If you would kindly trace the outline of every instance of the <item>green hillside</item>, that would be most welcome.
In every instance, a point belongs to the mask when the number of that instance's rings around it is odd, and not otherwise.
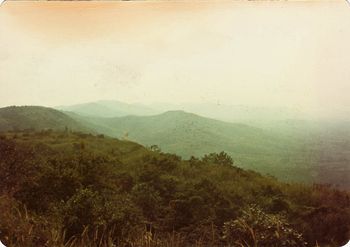
[[[68,247],[119,246],[159,247],[194,246],[259,246],[268,247],[293,246],[297,247],[310,246],[338,246],[345,243],[349,238],[350,226],[349,194],[326,186],[317,185],[311,186],[282,183],[271,177],[265,177],[255,172],[243,170],[233,165],[231,157],[224,153],[213,153],[202,158],[193,158],[184,161],[176,155],[159,152],[156,148],[148,149],[133,142],[78,132],[41,130],[41,131],[10,131],[0,133],[0,239],[8,246],[64,246]]]
[[[172,111],[157,115],[149,116],[130,116],[111,118],[86,117],[72,112],[60,112],[50,108],[31,106],[24,107],[9,107],[0,109],[0,130],[27,129],[34,128],[38,130],[46,129],[71,130],[76,130],[87,133],[99,133],[140,143],[146,146],[156,145],[166,152],[174,153],[187,159],[193,156],[199,157],[208,153],[225,151],[234,158],[235,165],[247,169],[251,169],[266,174],[270,174],[286,181],[294,181],[327,183],[346,188],[350,188],[350,175],[349,168],[350,154],[349,150],[350,140],[349,128],[347,123],[317,122],[294,120],[274,122],[258,128],[238,123],[229,123],[199,116],[181,111]]]
[[[306,142],[302,137],[278,133],[238,123],[230,123],[202,117],[197,115],[181,111],[170,111],[162,114],[151,116],[130,116],[114,118],[86,118],[75,116],[77,119],[94,128],[99,132],[112,136],[120,138],[135,141],[147,146],[157,145],[164,151],[178,154],[185,158],[193,156],[201,156],[209,152],[215,152],[224,151],[235,157],[235,163],[240,166],[292,180],[306,181],[310,179],[309,167],[311,157],[305,148]],[[298,167],[298,171],[289,168]]]
[[[273,121],[261,123],[259,127],[255,127],[245,124],[224,122],[181,111],[170,111],[162,114],[151,116],[130,116],[114,118],[87,118],[76,115],[72,116],[99,132],[119,138],[135,141],[147,146],[157,145],[164,151],[177,154],[185,158],[193,156],[201,156],[207,153],[224,151],[233,156],[236,165],[244,168],[258,171],[264,174],[270,174],[286,181],[295,181],[329,183],[344,188],[350,188],[350,169],[348,165],[350,161],[350,131],[348,122],[326,121],[316,121],[292,119],[281,121]]]
[[[50,129],[63,130],[66,128],[73,130],[88,131],[93,131],[77,121],[63,113],[57,110],[50,108],[38,106],[9,106],[11,107],[0,108],[0,131],[14,130],[33,129],[41,130],[44,129]]]

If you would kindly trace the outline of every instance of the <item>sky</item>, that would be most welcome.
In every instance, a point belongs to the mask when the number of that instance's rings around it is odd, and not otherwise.
[[[156,102],[179,103],[218,103],[230,105],[247,105],[265,107],[290,107],[305,110],[318,110],[330,113],[350,109],[350,6],[344,1],[325,1],[291,2],[280,1],[244,2],[219,1],[205,2],[166,1],[80,2],[7,1],[0,6],[0,107],[10,105],[38,105],[53,106],[74,104],[99,100],[117,100],[133,103],[152,103]]]

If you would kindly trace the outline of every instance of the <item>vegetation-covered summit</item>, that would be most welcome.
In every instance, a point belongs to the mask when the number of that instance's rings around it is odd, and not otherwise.
[[[82,131],[89,131],[89,129],[81,123],[64,113],[54,109],[46,107],[38,106],[10,106],[8,107],[0,108],[0,131],[32,129],[42,130],[43,129],[50,129],[63,130],[66,128]]]
[[[350,144],[349,126],[348,122],[324,122],[292,121],[273,123],[268,124],[264,127],[254,127],[245,124],[224,122],[181,111],[171,111],[156,115],[148,116],[129,116],[110,118],[89,117],[70,112],[62,112],[46,107],[30,106],[14,107],[0,108],[0,131],[32,129],[40,130],[51,129],[58,130],[71,129],[79,131],[104,134],[109,136],[132,141],[148,146],[156,144],[164,151],[175,154],[187,159],[193,156],[200,157],[208,153],[224,151],[234,158],[237,166],[246,169],[251,169],[264,174],[270,174],[285,181],[294,181],[312,183],[329,183],[344,188],[350,189],[349,168],[350,153],[348,148]]]
[[[234,159],[223,152],[208,154],[201,158],[192,157],[183,161],[179,156],[162,152],[156,145],[146,148],[136,143],[109,138],[102,135],[96,136],[79,132],[63,131],[28,131],[2,132],[0,139],[0,238],[10,246],[114,246],[170,246],[313,246],[317,243],[321,246],[338,246],[348,241],[350,226],[350,203],[349,194],[326,186],[319,185],[307,186],[296,184],[281,183],[272,177],[266,177],[252,171],[243,170],[235,166]]]

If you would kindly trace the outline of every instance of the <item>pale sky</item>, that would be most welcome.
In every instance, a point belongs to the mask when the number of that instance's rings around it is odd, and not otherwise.
[[[274,2],[149,2],[13,2],[7,1],[0,8],[0,106],[15,105],[40,105],[51,106],[80,103],[104,99],[113,99],[133,103],[167,102],[171,103],[192,102],[219,102],[223,104],[265,106],[284,106],[305,109],[323,109],[330,112],[340,109],[350,109],[350,6],[344,1]]]

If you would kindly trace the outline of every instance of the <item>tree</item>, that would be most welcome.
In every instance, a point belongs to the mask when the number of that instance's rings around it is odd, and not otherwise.
[[[281,215],[271,215],[264,213],[258,206],[250,206],[249,208],[243,211],[243,215],[235,220],[232,220],[224,223],[224,235],[223,237],[230,246],[250,247],[251,246],[257,247],[258,246],[280,247],[284,246],[293,247],[302,247],[307,245],[303,238],[302,234],[293,229]]]
[[[157,145],[151,145],[149,149],[153,152],[160,153],[161,153],[161,150],[159,146]]]
[[[231,166],[234,164],[233,159],[225,152],[223,151],[218,154],[216,153],[211,153],[207,155],[205,155],[202,159],[202,161],[219,165],[226,165]]]

